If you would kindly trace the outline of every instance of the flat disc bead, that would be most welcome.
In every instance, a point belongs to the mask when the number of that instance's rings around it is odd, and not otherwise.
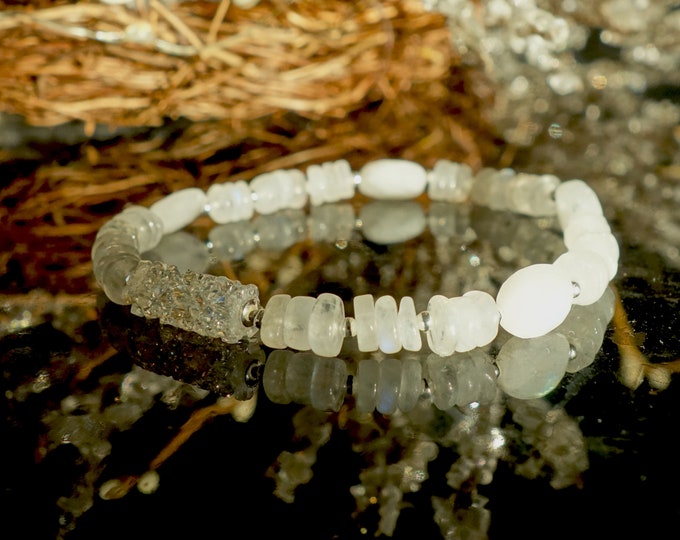
[[[344,361],[336,358],[317,357],[315,360],[311,381],[310,396],[311,405],[316,409],[326,411],[339,411],[345,397],[347,386],[347,366]]]
[[[370,162],[362,167],[360,171],[361,182],[358,188],[360,193],[367,197],[378,199],[399,200],[415,198],[422,194],[425,190],[427,182],[427,172],[420,164],[411,161],[398,159],[382,159]]]
[[[308,339],[312,351],[320,356],[333,357],[339,354],[343,343],[345,332],[345,317],[343,300],[338,296],[330,293],[322,293],[317,298],[312,309],[308,331]]]
[[[363,412],[372,412],[376,405],[376,396],[378,383],[380,376],[380,368],[379,363],[372,358],[358,362],[356,374],[353,380],[352,390],[355,400],[355,404],[358,411]]]
[[[465,293],[462,297],[471,299],[474,303],[474,320],[470,323],[469,328],[476,347],[481,347],[490,343],[497,337],[500,318],[500,314],[495,301],[491,295],[485,292],[477,290],[473,290]]]
[[[397,319],[398,327],[398,332],[404,349],[410,351],[419,351],[422,347],[422,341],[418,327],[417,315],[413,298],[407,296],[401,298],[399,306]]]
[[[605,260],[596,252],[585,250],[569,250],[558,258],[553,264],[567,275],[571,281],[577,284],[580,292],[572,301],[574,305],[589,305],[600,299],[609,283],[609,268]]]
[[[395,413],[398,407],[398,403],[401,381],[401,362],[395,358],[384,358],[380,363],[380,373],[376,393],[376,408],[379,413],[389,415]]]
[[[449,322],[449,311],[447,307],[447,297],[440,295],[435,295],[429,300],[427,309],[429,316],[429,327],[426,335],[429,348],[435,353],[441,356],[448,356],[453,354],[456,350],[457,338],[457,329]]]
[[[284,336],[284,317],[287,306],[291,299],[291,296],[286,294],[279,294],[271,297],[267,303],[261,320],[260,335],[261,340],[264,345],[276,349],[282,349],[286,347]]]
[[[379,350],[379,343],[376,328],[376,320],[374,298],[369,294],[354,296],[353,303],[354,315],[356,327],[357,346],[361,352],[372,352]]]
[[[163,224],[160,218],[149,209],[145,207],[137,205],[132,205],[127,207],[119,214],[114,219],[125,222],[135,227],[139,246],[140,254],[152,249],[157,246],[164,234],[163,228]]]
[[[496,302],[501,316],[500,325],[509,333],[522,338],[530,338],[543,335],[551,331],[564,321],[572,307],[573,291],[572,281],[561,269],[549,264],[534,264],[521,269],[511,275],[498,291]]]
[[[287,304],[284,316],[284,320],[283,335],[286,346],[296,350],[305,351],[310,349],[308,333],[310,318],[316,299],[310,296],[294,296]]]
[[[402,359],[400,386],[398,404],[399,411],[408,412],[414,409],[417,403],[419,398],[424,391],[424,382],[422,374],[422,366],[420,360],[413,358]]]
[[[399,352],[402,347],[398,329],[398,308],[395,300],[392,296],[386,295],[377,299],[375,303],[376,329],[376,333],[378,337],[379,347],[381,351],[387,354],[393,354]]]
[[[262,379],[263,388],[267,396],[272,402],[280,404],[286,404],[290,403],[291,399],[286,389],[285,382],[287,361],[295,353],[287,350],[278,350],[272,352],[268,357],[264,369]]]

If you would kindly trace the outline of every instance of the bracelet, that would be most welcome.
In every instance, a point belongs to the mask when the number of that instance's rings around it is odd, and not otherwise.
[[[485,346],[495,339],[500,328],[522,339],[547,335],[564,321],[573,305],[590,305],[599,299],[618,270],[619,249],[596,193],[582,180],[559,181],[554,175],[536,175],[484,168],[475,175],[467,165],[440,159],[430,171],[415,162],[399,159],[382,159],[368,163],[355,173],[345,159],[307,167],[306,174],[296,169],[264,173],[251,180],[214,184],[205,192],[197,187],[179,190],[154,203],[150,208],[134,205],[123,210],[100,229],[92,247],[93,274],[111,302],[131,306],[132,313],[230,343],[255,336],[259,329],[261,343],[273,349],[309,350],[321,357],[338,356],[346,337],[356,337],[359,351],[393,354],[401,350],[420,351],[423,332],[431,352],[443,357]],[[220,276],[181,271],[164,263],[142,259],[142,254],[154,248],[164,235],[181,230],[204,213],[219,224],[248,220],[255,214],[269,214],[285,209],[301,209],[353,198],[356,190],[364,197],[396,202],[416,198],[427,192],[430,201],[473,202],[534,217],[557,216],[567,251],[550,264],[532,264],[516,271],[500,287],[495,299],[488,292],[471,290],[458,297],[433,296],[423,311],[417,312],[412,297],[405,296],[398,302],[391,296],[360,295],[351,300],[355,316],[345,316],[344,301],[339,296],[324,292],[317,297],[276,294],[262,307],[257,287]]]

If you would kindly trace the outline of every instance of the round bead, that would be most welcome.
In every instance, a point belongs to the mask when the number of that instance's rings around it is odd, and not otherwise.
[[[395,413],[398,407],[398,402],[401,380],[401,362],[395,358],[384,358],[380,363],[380,372],[376,394],[376,410],[382,414],[390,415]]]
[[[579,294],[573,298],[573,304],[582,305],[590,305],[601,297],[609,283],[609,268],[606,261],[596,252],[583,250],[569,250],[555,260],[554,265],[568,276],[570,280],[578,286]]]
[[[205,192],[199,188],[185,188],[172,193],[163,198],[151,205],[150,210],[162,221],[164,234],[169,234],[180,230],[190,224],[199,216],[204,212],[208,202],[208,199]]]
[[[373,201],[361,207],[359,214],[363,236],[368,240],[377,244],[386,245],[405,242],[421,235],[427,226],[427,219],[420,204],[414,201]]]
[[[253,216],[254,210],[254,205],[250,188],[245,181],[237,181],[211,185],[207,192],[207,201],[208,213],[212,220],[219,224],[235,222],[249,219]]]
[[[286,389],[285,381],[286,373],[286,368],[288,360],[293,355],[292,351],[284,350],[278,350],[272,352],[268,357],[264,369],[262,379],[263,388],[266,395],[272,402],[280,404],[288,404],[291,400],[290,396]]]
[[[329,293],[323,293],[318,296],[313,306],[309,323],[308,338],[312,351],[320,356],[333,357],[339,354],[343,343],[345,332],[345,322],[344,303],[339,296]]]
[[[358,362],[356,374],[353,380],[353,392],[356,407],[359,412],[372,412],[376,405],[376,395],[380,372],[379,362],[372,358]]]
[[[569,344],[566,338],[558,333],[551,333],[546,335],[530,339],[511,337],[501,348],[495,360],[499,370],[498,385],[507,395],[520,399],[531,399],[543,397],[557,387],[565,373],[569,355]]]
[[[386,295],[377,299],[375,303],[376,331],[380,350],[387,354],[393,354],[399,352],[402,346],[398,330],[398,308],[395,300],[392,296]]]
[[[296,296],[291,298],[286,307],[284,318],[283,336],[286,346],[296,350],[305,351],[310,349],[308,334],[310,318],[316,299],[310,296]]]
[[[345,397],[347,385],[347,368],[346,363],[342,360],[334,358],[324,358],[318,357],[315,361],[311,379],[310,398],[312,407],[319,410],[328,411],[339,411]]]
[[[266,346],[276,349],[282,349],[286,347],[286,343],[284,339],[284,319],[286,308],[292,297],[286,294],[279,294],[271,297],[267,303],[261,320],[260,335],[262,343]]]
[[[401,298],[399,306],[397,320],[398,328],[398,332],[404,349],[410,351],[419,351],[422,347],[422,341],[418,327],[417,315],[413,298],[407,296]]]
[[[476,338],[474,328],[477,318],[475,301],[471,298],[462,296],[452,298],[447,300],[448,324],[454,327],[457,335],[455,350],[459,352],[464,352],[476,348]]]
[[[573,289],[571,281],[564,272],[552,265],[546,264],[534,264],[519,270],[510,276],[498,291],[496,302],[501,316],[500,325],[509,333],[522,338],[530,338],[543,335],[554,329],[566,318],[572,305]]]
[[[398,159],[382,159],[370,162],[362,167],[360,171],[361,182],[359,186],[359,192],[366,197],[385,200],[399,200],[415,198],[423,193],[427,183],[427,174],[425,169],[417,163],[411,161]]]
[[[354,296],[353,305],[356,331],[357,345],[361,352],[371,352],[379,350],[378,336],[376,330],[376,321],[374,301],[373,296],[369,294]]]

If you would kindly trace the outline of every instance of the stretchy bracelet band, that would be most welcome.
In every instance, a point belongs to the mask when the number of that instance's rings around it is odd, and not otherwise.
[[[234,344],[259,332],[262,344],[274,349],[310,350],[321,357],[338,356],[346,336],[355,336],[360,352],[381,351],[388,354],[422,349],[422,332],[431,351],[443,357],[490,344],[501,328],[520,339],[544,336],[563,322],[574,305],[590,305],[599,299],[618,270],[619,249],[595,192],[582,180],[559,181],[557,177],[486,168],[474,175],[467,165],[439,160],[430,172],[415,162],[397,159],[384,159],[370,162],[355,173],[346,160],[308,166],[306,173],[295,169],[261,174],[248,183],[241,181],[213,185],[205,192],[198,188],[186,188],[166,196],[148,208],[131,205],[104,225],[97,235],[92,250],[93,273],[111,302],[132,306],[132,313]],[[263,308],[257,287],[220,276],[180,271],[160,261],[142,260],[142,254],[156,247],[163,235],[179,231],[205,213],[220,224],[250,219],[255,214],[269,214],[285,209],[299,209],[353,198],[357,189],[366,198],[395,201],[417,198],[427,192],[431,201],[473,202],[534,217],[557,216],[567,251],[551,264],[533,264],[515,271],[500,287],[495,299],[484,291],[469,291],[458,297],[432,296],[424,311],[417,312],[412,297],[405,296],[398,302],[391,296],[359,295],[352,300],[354,317],[346,316],[343,298],[324,292],[317,297],[273,295]]]

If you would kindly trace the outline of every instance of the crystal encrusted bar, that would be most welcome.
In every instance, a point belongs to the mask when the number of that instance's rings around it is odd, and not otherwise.
[[[216,276],[188,271],[182,274],[176,267],[157,261],[142,260],[129,278],[126,289],[126,301],[135,315],[159,319],[162,324],[168,324],[209,337],[224,339],[228,343],[235,343],[244,338],[251,337],[258,331],[255,326],[245,326],[242,321],[243,307],[250,302],[259,300],[258,288],[252,284],[245,285],[222,276]]]

